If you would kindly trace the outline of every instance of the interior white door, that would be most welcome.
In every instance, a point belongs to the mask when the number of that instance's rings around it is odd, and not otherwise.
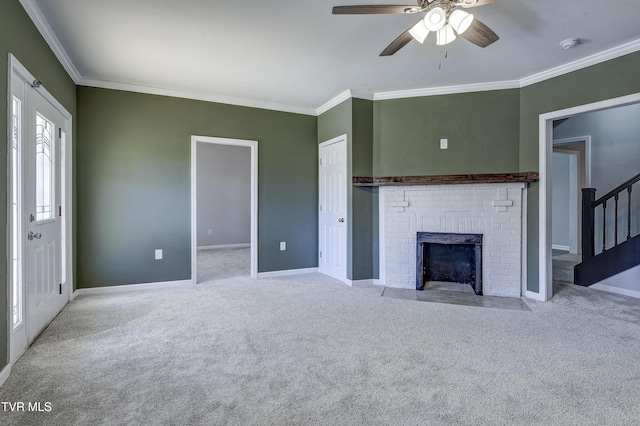
[[[60,142],[64,120],[59,111],[35,90],[30,90],[25,123],[23,162],[23,174],[24,213],[26,217],[24,231],[26,233],[24,263],[24,272],[26,292],[26,318],[28,341],[32,342],[48,324],[62,309],[68,300],[68,295],[62,294],[61,265],[61,219],[59,210],[61,189],[60,184]]]
[[[347,268],[347,178],[347,150],[346,135],[320,144],[320,156],[319,175],[320,211],[319,222],[320,226],[319,237],[320,244],[319,253],[319,272],[346,282]]]

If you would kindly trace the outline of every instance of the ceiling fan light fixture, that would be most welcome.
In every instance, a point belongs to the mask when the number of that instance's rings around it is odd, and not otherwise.
[[[429,31],[437,31],[441,29],[445,25],[446,19],[446,14],[444,10],[440,7],[434,7],[427,13],[424,19],[424,23],[426,27]]]
[[[471,14],[459,9],[455,9],[449,17],[449,23],[454,30],[455,30],[457,34],[463,34],[470,26],[474,19],[474,15]]]
[[[430,32],[425,25],[423,20],[421,20],[409,30],[409,32],[413,38],[417,41],[422,44]]]
[[[437,39],[436,44],[441,46],[446,45],[454,41],[456,37],[455,33],[451,25],[447,24],[437,31]]]
[[[410,14],[414,14],[422,11],[422,8],[418,7],[408,7],[404,9],[404,13]]]

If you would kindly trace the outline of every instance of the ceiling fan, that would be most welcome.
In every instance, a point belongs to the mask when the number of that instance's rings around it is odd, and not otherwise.
[[[399,36],[381,52],[379,56],[391,56],[414,39],[422,44],[430,32],[436,32],[436,45],[446,45],[455,40],[456,34],[477,45],[484,48],[498,40],[499,36],[485,24],[478,20],[471,14],[463,10],[469,8],[490,4],[500,0],[418,0],[418,6],[406,5],[365,5],[335,6],[332,13],[336,15],[367,14],[413,14],[426,12],[425,17],[413,25]]]

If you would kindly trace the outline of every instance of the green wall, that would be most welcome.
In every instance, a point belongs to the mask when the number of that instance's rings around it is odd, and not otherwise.
[[[519,89],[506,90],[376,101],[374,105],[374,145],[373,172],[375,176],[397,176],[484,173],[515,172],[519,170],[519,142],[520,96]],[[447,150],[440,150],[440,138],[447,138],[450,146]]]
[[[372,176],[373,140],[373,101],[351,98],[332,108],[318,117],[318,142],[321,143],[341,135],[347,134],[347,148],[348,156],[351,160],[347,167],[348,180],[351,181],[353,176]],[[347,230],[347,278],[353,280],[363,280],[377,277],[377,259],[378,255],[377,244],[378,211],[377,198],[377,189],[354,187],[350,184],[347,189],[347,207],[348,211]]]
[[[58,61],[20,4],[18,0],[1,0],[0,8],[0,100],[0,134],[8,135],[7,122],[8,113],[7,104],[8,58],[10,53],[14,55],[73,116],[76,112],[75,85]],[[7,285],[8,279],[6,261],[0,263],[0,321],[0,370],[7,364],[7,320],[8,292]],[[3,148],[0,152],[0,187],[5,188],[0,199],[0,223],[6,224],[7,218],[6,192],[7,184],[7,150]],[[0,258],[7,259],[6,241],[7,241],[6,227],[1,225],[0,230]]]
[[[76,170],[78,183],[77,234],[78,261],[77,266],[79,287],[89,287],[191,279],[190,224],[190,167],[191,135],[258,140],[259,185],[258,196],[258,268],[259,272],[313,267],[317,267],[317,117],[190,100],[79,86],[77,91],[78,111],[78,139]],[[164,249],[164,260],[154,261],[154,249]],[[287,251],[279,251],[279,241],[287,241]]]
[[[625,56],[525,87],[521,89],[520,139],[520,171],[539,170],[539,115],[541,114],[640,92],[640,51]],[[530,184],[527,203],[528,211],[527,245],[528,291],[539,292],[539,278],[538,274],[539,262],[538,250],[539,238],[539,184]]]
[[[352,187],[353,209],[352,216],[352,246],[351,255],[353,264],[351,280],[361,280],[378,278],[378,247],[377,240],[378,218],[377,188],[363,187]],[[353,176],[369,177],[373,176],[373,130],[374,126],[373,115],[373,101],[358,99],[353,99],[353,137],[352,164]]]

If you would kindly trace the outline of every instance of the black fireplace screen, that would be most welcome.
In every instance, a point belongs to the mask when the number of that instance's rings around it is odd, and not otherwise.
[[[439,233],[423,232],[417,232],[417,259],[416,290],[423,290],[428,281],[438,281],[462,283],[471,285],[477,295],[482,295],[482,234]]]

